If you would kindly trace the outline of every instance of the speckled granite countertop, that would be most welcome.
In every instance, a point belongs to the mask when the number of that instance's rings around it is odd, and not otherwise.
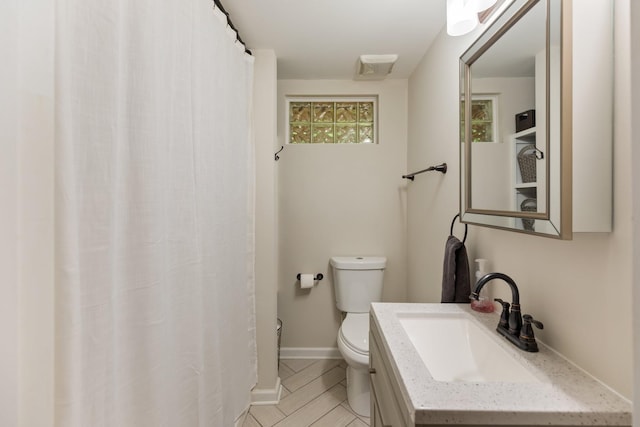
[[[381,350],[385,352],[394,374],[398,380],[406,407],[415,417],[416,424],[436,425],[449,424],[490,425],[581,425],[631,426],[631,404],[541,343],[539,353],[528,353],[518,349],[494,331],[499,317],[497,313],[486,314],[474,312],[466,304],[439,304],[373,303],[371,312],[373,320],[382,335]],[[491,337],[525,366],[539,379],[541,383],[471,382],[441,382],[433,379],[398,320],[396,313],[425,313],[467,313],[492,332]]]

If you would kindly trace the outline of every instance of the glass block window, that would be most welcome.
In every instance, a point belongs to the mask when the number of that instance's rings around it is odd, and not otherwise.
[[[358,97],[354,98],[332,97],[288,97],[287,102],[288,117],[287,128],[287,142],[291,144],[366,144],[377,143],[376,119],[377,103],[376,97]]]
[[[471,111],[471,138],[472,142],[499,142],[497,127],[497,117],[498,99],[497,95],[474,95],[472,100]],[[464,117],[464,100],[461,103],[461,113],[460,118]],[[464,129],[463,122],[461,122],[461,137],[464,138]]]

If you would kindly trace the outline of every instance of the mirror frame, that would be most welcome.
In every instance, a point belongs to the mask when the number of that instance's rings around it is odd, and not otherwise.
[[[523,233],[568,240],[572,238],[572,63],[572,43],[571,0],[514,0],[487,28],[460,57],[460,101],[464,100],[464,115],[458,123],[464,123],[464,141],[460,141],[460,202],[461,222],[471,224]],[[471,121],[465,118],[471,117],[471,67],[475,61],[524,16],[529,10],[541,1],[546,8],[546,96],[546,168],[546,197],[545,212],[530,212],[481,209],[474,209],[471,203],[472,176],[471,147]],[[559,125],[560,145],[558,150],[559,156],[555,170],[551,168],[550,111],[550,27],[552,2],[559,12],[560,61],[559,84],[559,117],[554,118]],[[515,223],[515,219],[528,219],[535,220],[535,231],[520,229],[507,223]],[[555,197],[551,196],[550,188],[552,180],[559,188]]]

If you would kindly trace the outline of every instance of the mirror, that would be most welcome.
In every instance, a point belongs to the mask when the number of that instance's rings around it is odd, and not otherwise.
[[[566,239],[571,237],[571,127],[562,128],[562,114],[570,114],[570,96],[562,96],[562,90],[570,90],[570,84],[563,84],[563,73],[570,75],[571,60],[564,61],[563,54],[570,59],[570,53],[562,43],[562,0],[514,0],[460,58],[461,166],[461,218],[462,222]]]

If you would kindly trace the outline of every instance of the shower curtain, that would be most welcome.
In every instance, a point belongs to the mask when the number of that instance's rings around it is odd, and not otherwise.
[[[253,63],[226,24],[226,17],[208,0],[58,0],[56,4],[56,193],[56,361],[55,414],[57,427],[230,426],[249,405],[250,390],[256,381],[256,359],[253,260],[253,151],[249,140]]]

